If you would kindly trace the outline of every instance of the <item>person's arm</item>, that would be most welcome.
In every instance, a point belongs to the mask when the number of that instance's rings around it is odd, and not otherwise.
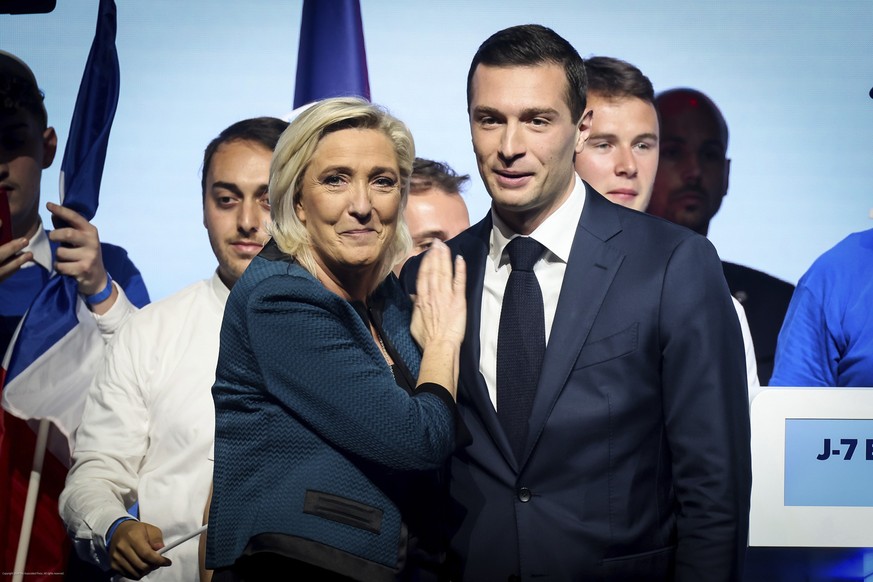
[[[49,233],[49,239],[61,244],[56,253],[56,269],[58,273],[72,277],[77,281],[79,293],[85,298],[90,310],[99,315],[106,313],[115,303],[118,297],[118,291],[109,279],[103,261],[99,238],[97,229],[77,212],[71,209],[49,202],[46,206],[55,218],[67,223],[65,227],[54,230]]]
[[[773,374],[770,381],[770,386],[807,386],[824,387],[837,385],[837,367],[840,357],[840,347],[837,339],[839,334],[834,334],[828,322],[825,301],[816,290],[807,285],[807,275],[796,287],[778,337]]]
[[[154,552],[155,546],[161,547],[160,530],[148,524],[133,520],[123,522],[112,528],[120,519],[130,517],[126,509],[137,501],[138,470],[148,449],[148,412],[135,361],[141,350],[127,327],[111,344],[106,358],[89,392],[81,422],[77,434],[72,466],[59,500],[60,512],[75,547],[81,557],[106,569],[114,568],[130,577],[142,576],[148,568],[169,565],[170,561]],[[111,545],[107,548],[107,537],[112,529]]]
[[[455,404],[446,389],[427,386],[411,395],[397,388],[391,370],[370,333],[348,302],[327,292],[322,285],[307,275],[269,277],[258,284],[247,299],[245,328],[252,354],[262,375],[264,388],[294,414],[306,419],[307,425],[335,447],[387,467],[400,470],[427,470],[439,467],[455,447]],[[454,358],[443,352],[442,359],[449,362]]]
[[[695,235],[683,240],[675,249],[665,272],[659,323],[662,349],[663,414],[672,463],[673,486],[678,503],[677,521],[676,582],[703,580],[733,582],[740,580],[747,541],[751,480],[750,422],[741,330],[715,250],[706,239]]]
[[[123,324],[138,308],[132,303],[123,289],[114,279],[112,283],[117,293],[116,301],[110,308],[103,313],[99,314],[92,312],[93,317],[104,341],[108,343]]]
[[[48,207],[54,216],[65,222],[67,226],[50,232],[49,239],[62,243],[56,254],[56,268],[58,273],[76,278],[80,295],[92,314],[103,339],[107,343],[132,313],[149,302],[148,294],[139,272],[121,248],[100,244],[98,230],[75,211],[49,202]],[[109,252],[109,256],[104,256],[104,251]]]

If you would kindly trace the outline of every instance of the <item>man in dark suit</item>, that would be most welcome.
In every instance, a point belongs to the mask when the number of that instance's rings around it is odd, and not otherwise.
[[[704,236],[609,202],[575,176],[573,161],[585,144],[592,115],[585,112],[586,84],[583,62],[570,44],[546,27],[527,25],[502,30],[484,42],[474,57],[468,77],[468,104],[473,144],[481,176],[492,199],[492,210],[482,221],[447,243],[466,259],[468,278],[468,327],[461,353],[458,405],[474,442],[452,459],[451,495],[459,507],[460,525],[452,540],[453,579],[473,581],[520,580],[739,580],[746,543],[750,486],[749,423],[741,332],[716,253]],[[401,274],[410,291],[420,260],[413,257]]]
[[[658,93],[656,102],[661,124],[660,158],[653,193],[647,211],[706,236],[710,222],[719,209],[728,189],[730,162],[726,155],[728,143],[728,128],[722,113],[711,99],[700,91],[686,88],[678,88]],[[759,271],[729,262],[723,262],[724,275],[732,294],[744,307],[753,339],[760,383],[767,386],[773,370],[777,338],[794,289],[791,284]]]

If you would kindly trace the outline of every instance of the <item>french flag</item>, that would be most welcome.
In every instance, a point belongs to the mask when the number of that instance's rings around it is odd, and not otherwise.
[[[16,570],[46,575],[28,575],[27,580],[57,580],[57,572],[63,572],[69,550],[65,532],[58,516],[57,500],[70,462],[73,435],[79,423],[90,383],[103,356],[103,340],[92,316],[78,295],[76,280],[54,274],[36,297],[19,325],[5,356],[0,374],[3,413],[0,422],[0,555],[4,572],[12,571],[11,556],[15,556]],[[91,220],[97,211],[99,191],[109,136],[119,97],[120,74],[115,42],[118,21],[114,0],[100,0],[95,34],[78,94],[61,170],[61,203]],[[26,565],[22,564],[20,550],[29,544],[30,550]],[[20,545],[18,536],[21,531],[26,532]],[[47,449],[48,453],[43,460],[40,451]]]
[[[67,436],[71,436],[77,427],[88,386],[92,378],[87,374],[77,379],[78,371],[95,369],[93,365],[102,356],[102,340],[91,315],[78,294],[76,280],[54,274],[34,300],[19,326],[4,359],[5,381],[2,400],[3,408],[22,419],[48,419]],[[120,72],[115,43],[117,16],[114,0],[101,0],[96,31],[79,90],[61,168],[60,188],[62,205],[75,210],[90,221],[97,212],[99,192],[110,132],[118,102],[120,87]],[[39,365],[49,358],[53,366]],[[64,358],[51,357],[59,352],[64,353]]]
[[[321,99],[340,96],[358,96],[370,100],[370,92],[360,4],[358,0],[305,0],[303,6],[295,88],[294,105],[295,109]]]

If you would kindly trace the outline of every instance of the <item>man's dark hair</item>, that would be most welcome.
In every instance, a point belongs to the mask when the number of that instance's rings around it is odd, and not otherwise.
[[[553,64],[560,66],[564,69],[567,80],[567,91],[566,100],[574,120],[580,119],[584,112],[586,104],[587,82],[585,68],[582,59],[570,43],[549,28],[539,25],[530,24],[511,27],[497,32],[481,44],[472,61],[467,78],[467,93],[468,113],[472,99],[472,80],[476,69],[480,64],[495,67],[514,67]]]
[[[272,117],[258,117],[237,122],[228,127],[209,143],[204,152],[204,159],[202,168],[201,187],[203,199],[205,200],[206,188],[206,179],[213,156],[220,146],[227,143],[236,141],[258,143],[272,152],[275,148],[281,134],[288,126],[288,122]]]
[[[654,105],[654,90],[651,81],[635,66],[625,61],[616,58],[601,56],[595,56],[584,60],[588,83],[588,93],[608,99],[636,98]]]
[[[414,193],[423,191],[433,188],[438,188],[449,193],[460,193],[462,188],[470,179],[470,175],[458,175],[451,167],[444,163],[416,157],[413,164],[413,169],[410,181],[410,192]]]
[[[39,129],[44,130],[47,126],[47,114],[43,103],[44,94],[31,79],[3,71],[0,75],[0,115],[11,115],[20,110],[26,111],[34,117],[38,123]]]

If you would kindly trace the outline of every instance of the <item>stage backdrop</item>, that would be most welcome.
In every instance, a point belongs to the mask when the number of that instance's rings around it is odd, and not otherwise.
[[[515,24],[540,23],[555,29],[574,44],[582,56],[617,56],[638,65],[660,90],[682,85],[699,88],[714,98],[729,122],[732,169],[729,192],[709,234],[724,259],[752,266],[795,283],[816,256],[851,232],[873,227],[873,100],[868,96],[873,80],[873,3],[868,0],[740,0],[717,5],[693,0],[614,0],[609,2],[494,0],[436,2],[361,0],[372,97],[411,126],[419,155],[443,161],[474,178],[465,195],[474,221],[488,210],[488,198],[477,175],[466,116],[465,81],[470,59],[480,43],[498,29]],[[162,298],[195,280],[209,276],[215,264],[201,220],[200,171],[203,147],[223,128],[242,118],[261,115],[283,116],[292,109],[302,4],[301,0],[118,1],[118,47],[121,69],[121,97],[110,143],[96,223],[104,240],[125,246],[142,271],[154,299]],[[64,142],[93,31],[97,0],[59,0],[57,9],[49,15],[0,16],[0,48],[18,54],[32,66],[44,91],[50,120]],[[43,200],[56,200],[61,151],[43,181]]]

